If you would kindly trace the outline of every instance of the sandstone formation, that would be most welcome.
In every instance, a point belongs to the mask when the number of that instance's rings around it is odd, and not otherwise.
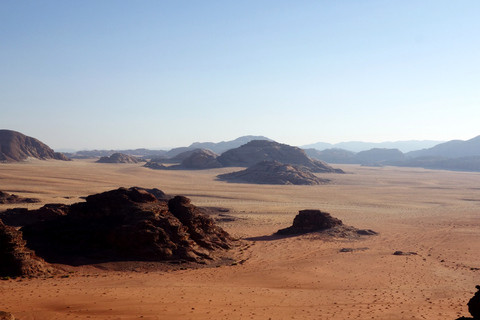
[[[74,204],[63,208],[65,215],[60,215],[54,219],[40,221],[26,226],[21,229],[31,249],[50,262],[80,264],[96,261],[136,260],[149,261],[181,260],[205,263],[221,255],[232,246],[232,239],[224,230],[215,225],[212,219],[202,214],[198,208],[191,204],[188,198],[178,196],[170,200],[164,199],[160,190],[156,196],[145,189],[135,187],[131,188],[122,188],[86,197],[86,202]]]
[[[278,230],[276,234],[283,235],[294,235],[315,232],[321,232],[331,237],[348,238],[358,238],[359,236],[372,235],[377,235],[377,232],[371,230],[357,229],[353,227],[344,225],[341,220],[331,216],[329,213],[318,210],[301,210],[298,215],[294,218],[293,225],[283,229]]]
[[[107,156],[103,157],[96,161],[98,163],[138,163],[139,161],[137,157],[121,153],[115,153],[108,157]]]
[[[17,162],[26,160],[30,157],[43,160],[51,159],[62,160],[70,160],[61,153],[56,152],[40,141],[36,139],[15,131],[9,130],[0,130],[0,162]]]
[[[342,170],[333,168],[327,164],[321,161],[309,158],[306,154],[305,151],[297,147],[293,147],[285,144],[281,144],[273,141],[261,140],[253,140],[235,149],[229,150],[220,155],[217,159],[224,167],[249,167],[261,161],[277,161],[281,163],[295,165],[306,168],[313,172],[330,172],[343,173]]]
[[[33,251],[25,247],[26,242],[22,237],[22,233],[13,227],[5,225],[0,219],[0,277],[14,277],[23,276],[32,277],[48,275],[53,272],[53,269],[44,261],[35,255]]]
[[[244,170],[225,174],[218,175],[219,179],[235,182],[242,182],[260,184],[300,185],[317,185],[329,183],[329,179],[320,179],[306,169],[295,165],[283,164],[277,161],[262,161]]]
[[[5,192],[0,191],[0,204],[6,204],[25,203],[35,203],[40,202],[40,200],[36,198],[26,198],[20,197],[14,194],[9,194]]]

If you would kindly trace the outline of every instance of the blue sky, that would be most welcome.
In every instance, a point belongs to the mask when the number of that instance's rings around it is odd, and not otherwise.
[[[301,145],[317,142],[365,141],[374,142],[405,140],[464,140],[480,135],[480,1],[353,1],[207,1],[68,1],[23,1],[5,0],[0,2],[0,128],[15,130],[39,139],[53,148],[93,149],[152,148],[182,146],[197,142],[231,140],[244,135],[263,135],[282,143]]]

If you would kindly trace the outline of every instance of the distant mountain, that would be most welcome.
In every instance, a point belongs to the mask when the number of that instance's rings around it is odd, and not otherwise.
[[[350,164],[355,163],[355,153],[347,150],[334,148],[321,151],[311,148],[313,149],[305,149],[306,154],[310,157],[319,160],[329,163],[342,164]]]
[[[90,158],[105,157],[109,157],[116,153],[120,153],[128,155],[137,156],[147,158],[157,157],[158,158],[168,158],[167,153],[167,151],[163,150],[153,150],[142,148],[137,149],[115,150],[86,150],[78,151],[74,153],[67,153],[68,157],[75,159]]]
[[[409,152],[406,154],[409,158],[426,157],[441,157],[454,158],[476,156],[480,156],[480,136],[465,141],[461,140],[454,140],[439,144],[433,147],[426,149]]]
[[[230,167],[249,167],[261,161],[277,161],[284,164],[291,164],[306,168],[314,172],[343,172],[342,170],[333,168],[327,164],[319,160],[309,158],[306,154],[305,151],[300,148],[278,143],[273,141],[261,140],[253,140],[237,148],[228,150],[220,155],[217,159],[223,166]]]
[[[427,156],[425,157],[419,157],[411,159],[397,163],[391,163],[394,165],[404,167],[420,167],[428,169],[453,170],[454,171],[469,171],[480,172],[480,156],[472,156],[455,158],[451,158],[436,156]]]
[[[390,162],[399,162],[404,161],[406,157],[402,152],[397,149],[377,148],[373,148],[373,149],[362,151],[356,154],[354,159],[355,163],[366,165],[375,165],[382,164]]]
[[[66,156],[61,153],[56,152],[41,141],[18,132],[10,130],[0,130],[0,162],[17,162],[26,160],[30,157],[42,160],[52,159],[59,160],[69,160]]]
[[[343,142],[332,144],[320,142],[303,146],[301,147],[305,149],[314,148],[321,151],[327,149],[335,148],[336,149],[342,149],[354,152],[358,152],[368,150],[375,148],[398,149],[404,153],[412,151],[426,148],[430,148],[445,141],[423,140],[412,140],[408,141],[382,142],[379,143],[357,141]]]
[[[274,141],[270,139],[263,136],[255,136],[250,135],[246,136],[243,136],[231,141],[224,141],[216,143],[210,142],[197,142],[193,143],[188,147],[181,147],[172,149],[168,151],[167,155],[173,158],[179,154],[188,151],[192,151],[196,149],[208,149],[218,154],[220,154],[230,149],[236,148],[240,146],[253,140],[263,140]]]

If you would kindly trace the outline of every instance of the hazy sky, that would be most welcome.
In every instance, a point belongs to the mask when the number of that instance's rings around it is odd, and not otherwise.
[[[355,140],[375,142],[416,139],[444,140],[472,138],[480,134],[480,1],[405,0],[399,1],[338,0],[292,1],[273,0],[211,1],[144,1],[2,0],[0,7],[0,128],[15,130],[39,139],[53,148],[148,148],[182,146],[196,142],[231,140],[244,135],[263,135],[282,143],[301,145],[322,141],[332,143]]]

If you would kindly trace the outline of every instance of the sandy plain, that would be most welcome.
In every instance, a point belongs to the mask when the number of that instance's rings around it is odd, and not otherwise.
[[[69,278],[0,280],[0,310],[11,312],[19,319],[317,319],[455,319],[461,315],[469,316],[466,304],[480,282],[480,223],[480,174],[391,167],[374,168],[351,165],[335,165],[348,173],[319,175],[332,180],[332,184],[317,186],[277,186],[228,183],[216,180],[216,174],[236,171],[232,168],[197,171],[155,171],[136,164],[96,164],[91,161],[31,161],[25,164],[0,164],[0,190],[17,195],[40,198],[43,204],[1,205],[0,210],[10,207],[38,207],[45,203],[72,203],[82,201],[81,197],[125,186],[157,187],[169,195],[186,195],[196,206],[216,206],[230,209],[230,214],[241,219],[219,225],[244,243],[234,253],[240,263],[230,266],[169,271],[107,271],[92,266],[72,267]],[[325,242],[314,234],[283,238],[272,236],[278,229],[290,226],[295,215],[302,209],[322,209],[343,220],[344,224],[377,231],[380,235],[355,241],[340,239]],[[396,250],[415,252],[419,254],[408,256],[393,256]],[[338,252],[343,248],[365,249],[346,253]]]

